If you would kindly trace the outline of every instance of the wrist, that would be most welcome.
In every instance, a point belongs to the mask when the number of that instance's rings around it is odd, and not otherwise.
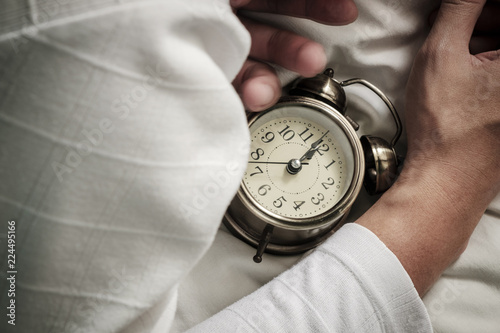
[[[454,203],[462,203],[457,208],[462,207],[468,211],[484,210],[500,189],[500,155],[498,151],[497,143],[488,147],[487,143],[483,141],[484,145],[470,145],[455,143],[451,148],[444,145],[430,146],[423,150],[410,151],[405,161],[403,170],[397,183],[417,183],[440,192],[444,195],[443,200],[448,198]],[[477,136],[474,141],[481,141]]]
[[[475,178],[458,168],[451,168],[444,161],[415,164],[405,167],[399,179],[366,214],[361,217],[357,222],[374,232],[398,258],[412,279],[417,290],[422,296],[439,276],[463,251],[471,234],[484,211],[496,192],[483,181],[475,183]]]

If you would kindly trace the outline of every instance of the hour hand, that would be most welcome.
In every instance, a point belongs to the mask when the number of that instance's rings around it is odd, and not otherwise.
[[[317,146],[312,146],[300,159],[300,161],[304,161],[302,160],[306,159],[310,160],[314,155],[317,150],[317,147],[319,147],[319,145]]]
[[[307,158],[308,160],[312,158],[317,150],[319,149],[320,145],[323,140],[323,138],[327,135],[329,131],[326,131],[321,137],[311,145],[311,148],[298,160],[302,161]]]
[[[328,133],[330,131],[326,131],[321,137],[321,138],[314,142],[311,146],[306,152],[300,159],[291,159],[287,164],[286,170],[291,174],[294,175],[298,173],[302,168],[302,164],[303,165],[308,163],[302,163],[302,161],[306,159],[310,160],[318,149],[319,149],[321,143],[323,139]]]

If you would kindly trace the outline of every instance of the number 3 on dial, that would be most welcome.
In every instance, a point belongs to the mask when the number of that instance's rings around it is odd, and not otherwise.
[[[323,201],[325,198],[323,194],[322,193],[318,193],[317,197],[313,197],[311,198],[311,202],[315,205],[319,205],[321,201]]]

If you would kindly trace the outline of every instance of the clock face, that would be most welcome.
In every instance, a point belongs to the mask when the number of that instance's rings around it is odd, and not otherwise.
[[[353,180],[354,153],[349,139],[342,124],[314,108],[298,105],[280,106],[261,115],[250,125],[251,147],[247,169],[243,178],[244,189],[262,211],[275,217],[283,217],[296,220],[313,218],[335,210],[336,206],[346,193]]]

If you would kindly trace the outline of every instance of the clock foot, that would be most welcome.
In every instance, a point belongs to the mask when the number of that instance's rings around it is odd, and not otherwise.
[[[262,260],[262,256],[266,248],[270,241],[273,232],[274,226],[268,224],[265,228],[261,236],[261,238],[258,245],[257,252],[253,259],[255,263],[260,263]]]

